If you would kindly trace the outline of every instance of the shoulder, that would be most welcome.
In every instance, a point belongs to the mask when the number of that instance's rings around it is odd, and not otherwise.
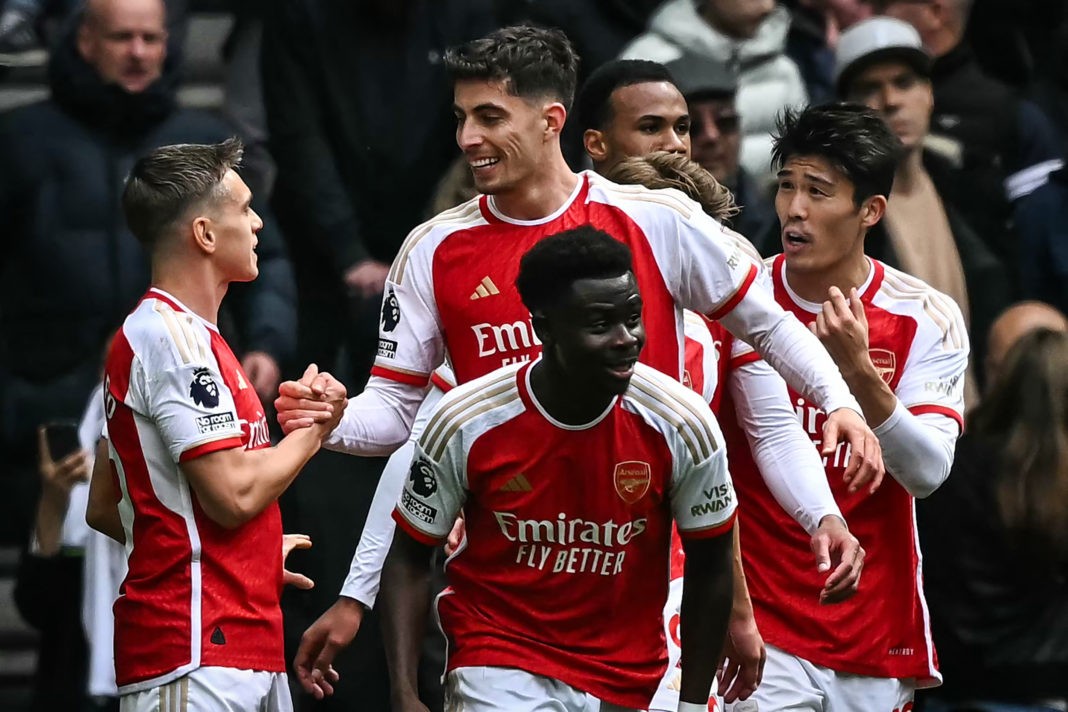
[[[144,366],[146,373],[165,371],[187,364],[200,364],[213,360],[210,339],[207,329],[200,320],[175,308],[163,300],[149,297],[144,299],[126,319],[122,328],[122,333],[134,357]]]
[[[891,313],[911,317],[916,321],[919,334],[926,334],[947,349],[961,349],[967,346],[967,331],[960,307],[951,297],[939,291],[920,279],[882,263],[878,263],[884,271],[878,292],[873,300],[874,305]]]
[[[644,364],[638,363],[624,399],[638,410],[652,424],[666,427],[667,432],[677,432],[694,462],[704,462],[719,448],[718,437],[718,427],[708,405],[700,396],[677,381]]]
[[[482,432],[502,422],[502,413],[510,413],[523,408],[519,390],[517,373],[525,364],[514,364],[499,369],[454,388],[444,395],[430,417],[422,438],[423,450],[434,460],[439,460],[450,442],[458,435],[477,431]]]
[[[476,196],[468,201],[441,213],[413,229],[402,244],[389,273],[389,280],[398,284],[402,283],[411,263],[422,260],[429,260],[437,248],[448,236],[457,232],[489,224],[481,212],[481,196]]]
[[[617,207],[632,215],[636,213],[649,213],[655,215],[662,215],[666,219],[690,219],[696,214],[705,215],[698,204],[680,191],[672,188],[651,189],[641,185],[629,184],[617,184],[593,172],[586,172],[589,183],[588,200]]]

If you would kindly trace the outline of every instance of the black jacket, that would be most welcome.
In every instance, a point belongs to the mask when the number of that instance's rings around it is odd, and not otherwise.
[[[951,232],[959,254],[969,301],[971,362],[977,366],[973,371],[978,378],[982,378],[982,366],[985,355],[986,337],[990,326],[1000,313],[1013,302],[1014,295],[1010,270],[978,235],[959,210],[947,197],[947,187],[953,183],[953,172],[940,157],[930,152],[924,152],[924,164],[942,200]],[[866,235],[865,253],[894,267],[900,268],[900,263],[887,233],[883,220]]]
[[[446,48],[485,34],[493,27],[489,0],[392,0],[397,15],[391,15],[384,0],[274,0],[272,10],[265,15],[262,61],[264,92],[272,154],[279,169],[272,203],[290,242],[302,292],[338,290],[344,270],[367,258],[390,263],[409,231],[420,223],[438,181],[457,155],[451,88],[442,60]]]
[[[0,212],[6,240],[0,261],[0,329],[0,401],[3,407],[3,440],[21,439],[45,418],[78,418],[96,381],[106,337],[118,326],[148,286],[150,269],[143,249],[125,227],[120,201],[124,180],[137,157],[167,143],[215,143],[235,133],[226,123],[208,113],[179,108],[176,103],[177,69],[169,60],[162,77],[142,94],[130,95],[115,85],[104,85],[94,70],[76,53],[72,34],[54,50],[49,70],[52,98],[0,115]],[[265,227],[258,243],[260,278],[249,285],[235,285],[225,303],[240,328],[235,349],[268,351],[280,361],[289,355],[295,333],[292,275],[278,231]]]
[[[995,699],[1021,702],[1068,695],[1068,562],[1033,556],[1028,547],[1015,544],[1000,523],[995,493],[999,456],[996,444],[969,433],[958,442],[953,470],[944,484],[930,497],[917,503],[918,525],[924,559],[924,582],[936,645],[945,682],[934,694],[947,699]]]

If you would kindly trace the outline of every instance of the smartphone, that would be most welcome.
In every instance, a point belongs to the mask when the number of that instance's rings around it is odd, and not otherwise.
[[[46,440],[50,455],[54,461],[58,462],[80,448],[77,423],[66,421],[45,423]]]

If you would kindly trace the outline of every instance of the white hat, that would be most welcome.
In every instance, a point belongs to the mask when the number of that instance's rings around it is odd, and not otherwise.
[[[859,72],[877,61],[889,59],[898,59],[906,62],[922,76],[930,76],[931,56],[924,50],[919,34],[911,24],[897,19],[883,16],[875,16],[855,24],[840,35],[837,49],[834,76],[839,96],[844,96],[847,92],[849,85]]]

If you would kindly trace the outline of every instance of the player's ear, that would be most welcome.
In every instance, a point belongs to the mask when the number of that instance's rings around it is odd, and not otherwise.
[[[217,246],[217,242],[214,234],[211,228],[211,219],[205,216],[199,216],[193,219],[191,226],[193,239],[197,248],[207,254],[213,254]]]
[[[585,150],[595,164],[600,163],[606,160],[608,152],[604,135],[602,131],[594,129],[587,129],[583,135],[583,142]]]
[[[535,335],[544,346],[551,344],[554,340],[550,324],[550,320],[546,319],[545,313],[541,310],[537,310],[531,314],[531,323]]]
[[[887,205],[886,197],[881,195],[875,195],[865,200],[861,207],[861,224],[866,229],[870,229],[881,220],[885,213]]]
[[[553,102],[545,106],[543,117],[546,123],[545,134],[546,139],[550,138],[554,136],[558,138],[561,135],[567,115],[567,111],[561,102]]]

